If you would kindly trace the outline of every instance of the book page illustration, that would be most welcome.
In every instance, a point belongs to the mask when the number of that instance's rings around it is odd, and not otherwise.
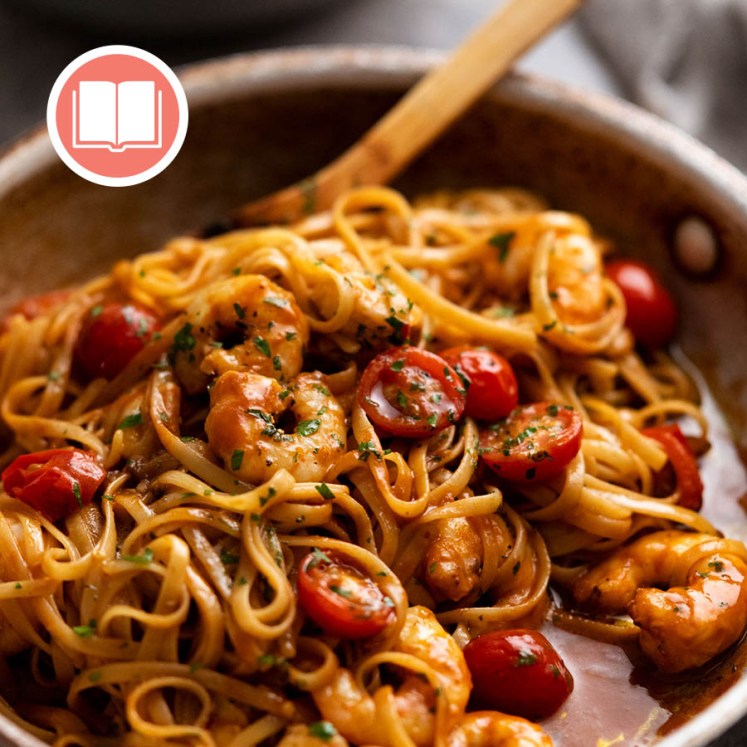
[[[162,91],[156,90],[155,81],[124,81],[118,84],[110,81],[79,81],[78,90],[72,90],[73,148],[106,148],[113,152],[121,152],[129,148],[160,148],[162,136]]]

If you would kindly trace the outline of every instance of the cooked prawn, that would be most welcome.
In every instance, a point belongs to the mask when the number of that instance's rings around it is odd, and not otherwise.
[[[470,519],[463,517],[438,520],[437,525],[438,534],[425,552],[423,581],[437,600],[448,599],[456,602],[465,598],[479,586],[479,576],[483,555],[482,539],[472,526]]]
[[[552,747],[553,741],[538,725],[519,717],[496,712],[479,711],[468,714],[451,731],[448,738],[448,747]]]
[[[244,275],[213,283],[197,294],[187,310],[185,326],[172,354],[176,374],[187,391],[193,394],[204,390],[212,377],[230,371],[248,371],[281,380],[289,380],[300,372],[303,364],[303,351],[309,337],[308,324],[293,295],[262,275]]]
[[[678,672],[702,665],[737,641],[747,626],[747,549],[739,542],[717,538],[710,535],[670,530],[650,534],[617,551],[605,561],[590,569],[573,584],[573,595],[578,602],[609,612],[627,611],[641,629],[640,642],[642,649],[663,671]],[[669,589],[647,588],[658,585]]]
[[[285,469],[300,481],[319,482],[338,457],[344,452],[346,433],[345,413],[325,384],[321,373],[302,373],[285,387],[273,378],[249,372],[228,371],[216,379],[210,395],[211,407],[205,422],[205,430],[212,449],[236,475],[250,483],[258,484],[270,479],[280,469]],[[278,425],[278,420],[287,413],[293,414],[297,422],[294,432],[287,432]]]
[[[394,707],[402,726],[414,743],[420,747],[434,744],[436,698],[447,697],[447,726],[456,723],[464,714],[471,689],[471,677],[461,650],[452,637],[443,628],[430,610],[419,605],[408,609],[403,628],[393,650],[415,657],[432,668],[439,683],[441,695],[437,694],[430,685],[414,673],[407,674],[402,684],[393,695]],[[323,717],[333,722],[340,733],[354,744],[372,744],[387,747],[393,743],[385,726],[387,719],[379,710],[385,707],[386,698],[377,697],[386,688],[381,688],[373,698],[349,670],[340,667],[329,684],[312,694]]]
[[[403,329],[419,326],[422,314],[402,292],[397,285],[382,276],[375,276],[365,271],[359,260],[347,251],[326,255],[324,261],[327,266],[341,275],[345,284],[349,287],[353,300],[352,307],[344,325],[339,331],[361,343],[377,348],[392,338],[397,341],[404,341]],[[311,289],[311,297],[323,316],[328,319],[334,314],[338,305],[338,300],[324,284]]]
[[[550,252],[548,267],[548,288],[557,314],[561,321],[568,324],[582,324],[596,320],[602,315],[606,298],[602,276],[603,270],[601,254],[596,244],[588,237],[577,234],[569,234],[557,238]]]

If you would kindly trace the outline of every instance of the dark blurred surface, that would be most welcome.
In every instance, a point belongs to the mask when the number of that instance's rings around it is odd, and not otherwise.
[[[279,47],[315,44],[401,44],[444,49],[452,48],[499,4],[495,0],[326,0],[313,7],[305,0],[306,10],[299,14],[281,14],[280,19],[259,24],[245,22],[225,28],[225,24],[209,21],[205,35],[158,35],[151,32],[94,30],[88,25],[52,20],[34,11],[35,3],[16,0],[0,5],[0,142],[6,142],[44,119],[48,94],[56,77],[71,60],[91,48],[107,44],[132,44],[145,48],[173,66],[220,55]],[[559,30],[530,53],[520,67],[583,87],[614,93],[617,89],[611,78],[587,44],[574,22]],[[276,0],[243,0],[250,4],[271,4]],[[175,15],[180,4],[172,0],[170,4]],[[110,5],[110,0],[98,1],[99,6]],[[116,5],[127,6],[126,0]]]

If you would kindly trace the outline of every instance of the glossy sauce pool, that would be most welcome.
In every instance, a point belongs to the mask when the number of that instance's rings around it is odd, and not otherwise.
[[[747,659],[747,644],[728,652],[709,668],[679,675],[664,675],[657,672],[633,644],[627,648],[592,640],[560,629],[548,623],[542,629],[564,659],[574,678],[574,691],[561,710],[541,725],[553,738],[557,747],[627,747],[649,745],[682,724],[726,690],[737,678]],[[710,450],[699,462],[705,490],[702,513],[726,536],[747,541],[747,516],[743,504],[747,489],[747,471],[732,440],[725,419],[699,373],[683,356],[677,355],[677,361],[695,380],[702,398],[701,406],[709,424]]]

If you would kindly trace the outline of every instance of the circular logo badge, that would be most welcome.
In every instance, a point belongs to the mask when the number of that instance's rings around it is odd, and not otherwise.
[[[142,183],[162,172],[174,159],[182,146],[188,126],[188,106],[184,91],[174,72],[160,59],[138,47],[111,45],[94,49],[78,57],[65,68],[53,86],[47,106],[47,124],[53,146],[64,163],[80,176],[99,185],[121,187]]]

